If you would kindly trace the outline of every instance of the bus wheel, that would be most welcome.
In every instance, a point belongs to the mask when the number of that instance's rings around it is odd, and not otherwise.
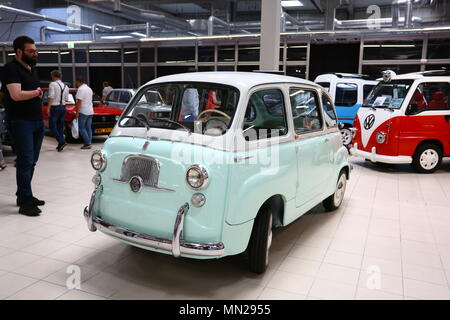
[[[442,159],[442,151],[440,147],[435,144],[431,143],[424,143],[417,148],[414,154],[413,159],[412,165],[414,169],[418,172],[423,173],[431,173],[435,171],[440,167]]]

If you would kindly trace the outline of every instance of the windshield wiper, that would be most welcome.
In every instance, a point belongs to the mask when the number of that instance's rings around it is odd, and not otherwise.
[[[163,118],[152,118],[149,120],[153,121],[153,120],[165,122],[177,125],[187,131],[187,132],[192,133],[190,129],[182,124],[172,120]]]
[[[372,105],[364,105],[361,107],[366,107],[370,108],[375,111],[376,111],[376,107],[375,107]]]
[[[173,121],[169,119],[159,118],[148,118],[143,114],[139,114],[136,116],[123,116],[123,118],[128,118],[133,119],[139,122],[145,126],[148,131],[150,128],[150,121],[159,121],[177,125],[181,127],[185,130],[190,134],[192,133],[190,129],[183,125],[177,122]],[[139,116],[141,117],[143,118],[139,118]]]
[[[145,115],[141,114],[138,114],[144,118],[144,119],[136,117],[137,116],[124,116],[121,118],[126,118],[135,120],[142,124],[146,127],[147,130],[149,130],[150,126],[148,120]]]

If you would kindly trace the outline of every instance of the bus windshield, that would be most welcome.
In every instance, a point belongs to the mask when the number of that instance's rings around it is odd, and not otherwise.
[[[399,109],[401,106],[414,80],[395,80],[390,82],[381,82],[375,86],[375,87],[363,103],[363,107],[382,108]]]

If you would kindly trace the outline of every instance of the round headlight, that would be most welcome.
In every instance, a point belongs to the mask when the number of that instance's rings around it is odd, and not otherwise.
[[[91,157],[91,164],[94,170],[99,171],[103,171],[106,167],[106,158],[102,152],[100,151],[94,151]]]
[[[379,144],[381,144],[385,142],[386,138],[386,134],[383,132],[378,132],[376,136],[376,139]]]
[[[186,176],[186,180],[189,185],[194,189],[200,189],[206,187],[209,181],[207,171],[202,167],[198,165],[195,165],[190,167],[187,171]]]
[[[197,193],[192,196],[191,201],[192,205],[194,205],[196,207],[201,207],[205,204],[206,200],[206,198],[204,194],[200,193]]]

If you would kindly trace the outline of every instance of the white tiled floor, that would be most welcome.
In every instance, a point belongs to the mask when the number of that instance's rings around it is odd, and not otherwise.
[[[416,174],[407,166],[377,165],[351,158],[355,168],[349,182],[343,207],[334,213],[326,213],[320,205],[286,228],[275,230],[269,269],[264,275],[258,276],[247,271],[244,257],[240,256],[208,261],[202,260],[178,259],[128,246],[100,233],[89,233],[81,213],[88,201],[93,188],[90,180],[93,173],[89,163],[91,151],[80,151],[78,145],[71,145],[62,153],[55,152],[53,139],[46,136],[33,184],[35,195],[47,201],[41,217],[33,218],[19,215],[15,206],[15,170],[12,165],[13,157],[7,153],[8,168],[0,174],[0,299],[450,299],[450,160],[445,160],[442,169],[431,175]],[[81,290],[69,290],[66,285],[72,274],[70,268],[74,265],[81,267]],[[96,138],[96,146],[100,147],[104,138]]]

